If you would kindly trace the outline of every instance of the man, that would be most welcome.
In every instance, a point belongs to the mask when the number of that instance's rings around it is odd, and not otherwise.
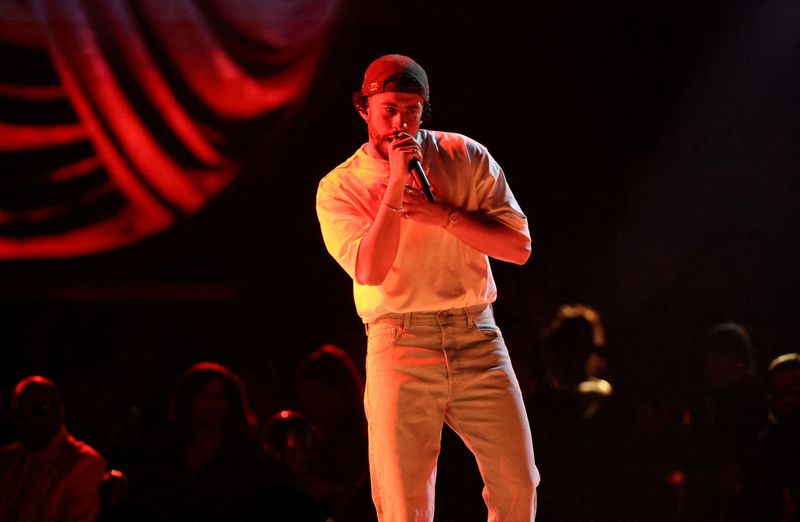
[[[495,323],[491,306],[497,295],[488,257],[523,265],[530,255],[530,237],[526,218],[507,185],[504,173],[483,145],[463,135],[419,128],[430,113],[430,90],[426,71],[410,57],[394,54],[378,58],[367,68],[361,90],[354,95],[354,104],[367,125],[369,141],[320,181],[317,196],[317,212],[327,250],[353,279],[356,310],[364,322],[368,335],[365,402],[369,433],[369,451],[373,501],[380,521],[430,521],[433,517],[435,476],[443,421],[448,423],[463,439],[476,458],[485,484],[483,495],[492,521],[529,521],[535,517],[535,488],[539,481],[525,409],[504,341]],[[426,173],[412,177],[409,165],[418,160]],[[422,191],[426,179],[432,188],[433,203]]]
[[[73,438],[63,425],[64,411],[56,385],[46,377],[32,376],[22,380],[16,385],[12,399],[12,411],[14,426],[21,440],[0,449],[0,521],[29,522],[48,521],[93,522],[97,519],[100,508],[100,487],[106,468],[106,462],[93,448]]]

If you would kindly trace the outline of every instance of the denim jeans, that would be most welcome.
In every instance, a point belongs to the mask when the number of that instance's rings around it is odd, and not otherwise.
[[[368,345],[367,349],[365,407],[369,429],[369,456],[373,498],[380,522],[433,521],[436,466],[440,448],[442,426],[444,421],[458,434],[475,457],[484,483],[483,496],[489,512],[489,521],[534,521],[539,473],[535,465],[530,430],[519,386],[501,333],[495,323],[490,304],[475,307],[434,312],[386,314],[367,325]]]

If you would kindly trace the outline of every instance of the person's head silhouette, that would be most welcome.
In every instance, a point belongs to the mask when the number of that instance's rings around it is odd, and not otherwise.
[[[709,385],[714,389],[721,389],[733,386],[751,376],[755,374],[755,359],[753,343],[747,330],[740,324],[734,322],[726,321],[717,324],[710,328],[701,339],[701,346],[704,358],[704,375]]]
[[[33,450],[40,448],[48,444],[59,432],[63,426],[64,408],[60,398],[59,390],[53,381],[42,376],[35,375],[23,379],[16,385],[12,399],[12,412],[14,428],[20,440],[28,449]]]
[[[770,413],[774,421],[792,423],[796,424],[800,423],[800,353],[786,353],[774,358],[768,368],[768,393]]]
[[[313,422],[328,425],[340,420],[346,420],[355,415],[360,418],[363,414],[362,407],[364,388],[364,382],[351,357],[342,349],[332,345],[324,345],[301,361],[295,371],[295,381],[303,406],[304,413],[312,418]]]
[[[221,430],[226,433],[250,433],[256,426],[256,418],[250,407],[246,389],[240,378],[232,369],[215,362],[202,362],[191,365],[179,378],[175,387],[169,409],[170,435],[180,440],[184,439],[192,432],[199,429]]]

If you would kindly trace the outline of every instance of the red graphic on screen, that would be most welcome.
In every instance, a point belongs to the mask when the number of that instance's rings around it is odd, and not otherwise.
[[[0,0],[0,259],[46,258],[83,255],[122,247],[163,230],[199,209],[235,179],[240,161],[233,143],[246,124],[257,120],[276,131],[308,92],[336,15],[337,0],[309,0],[300,2],[221,0],[138,0],[31,0],[27,3]]]

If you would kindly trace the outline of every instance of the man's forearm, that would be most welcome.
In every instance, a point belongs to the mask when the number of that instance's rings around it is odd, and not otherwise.
[[[402,220],[403,188],[399,187],[387,187],[372,226],[362,239],[358,250],[356,266],[356,281],[360,284],[376,286],[382,283],[391,268],[398,250],[401,221]]]
[[[461,214],[456,221],[449,224],[447,229],[466,244],[492,258],[521,265],[527,261],[531,252],[531,241],[525,234],[496,221],[487,221],[469,214]]]

